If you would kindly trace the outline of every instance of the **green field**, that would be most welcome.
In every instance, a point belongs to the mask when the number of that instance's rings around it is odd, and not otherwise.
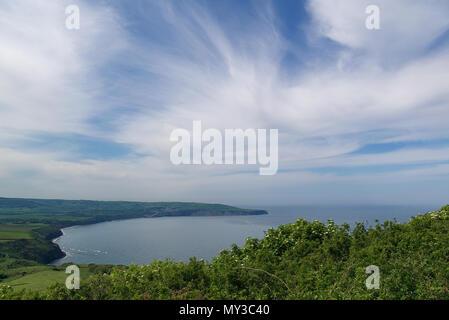
[[[0,242],[4,242],[12,240],[28,239],[32,239],[31,231],[45,225],[41,224],[5,224],[1,225],[0,223]]]
[[[17,290],[24,289],[39,290],[43,290],[53,284],[57,283],[64,284],[69,275],[65,273],[65,268],[61,267],[43,266],[33,266],[14,269],[14,274],[13,274],[2,282],[0,284],[4,285],[8,285]],[[93,274],[87,265],[79,265],[80,269],[81,281],[85,280]]]

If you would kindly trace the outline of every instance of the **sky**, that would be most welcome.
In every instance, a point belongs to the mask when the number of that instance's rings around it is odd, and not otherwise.
[[[449,2],[445,0],[416,1],[412,0],[297,0],[147,1],[13,0],[0,2],[0,196],[43,198],[150,201],[194,201],[256,206],[310,204],[423,204],[435,207],[449,203]],[[259,165],[173,165],[170,160],[170,133],[177,128],[192,130],[193,120],[201,120],[204,128],[262,128],[279,130],[279,170],[275,176],[259,176]],[[67,30],[65,7],[74,4],[80,8],[80,30]],[[367,5],[377,5],[380,10],[380,30],[368,30],[365,25]]]

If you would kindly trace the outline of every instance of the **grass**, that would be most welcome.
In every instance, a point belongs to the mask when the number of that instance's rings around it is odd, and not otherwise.
[[[59,283],[64,284],[69,275],[65,273],[65,268],[48,266],[33,266],[31,267],[27,267],[17,268],[14,275],[12,275],[0,283],[3,285],[8,285],[17,290],[23,289],[38,290],[43,290],[55,283]],[[87,265],[80,265],[81,282],[89,277],[93,274],[89,269]]]
[[[33,238],[32,237],[31,231],[43,225],[39,224],[22,224],[18,225],[12,224],[3,224],[5,225],[0,225],[0,242],[4,242],[12,240],[29,239]]]

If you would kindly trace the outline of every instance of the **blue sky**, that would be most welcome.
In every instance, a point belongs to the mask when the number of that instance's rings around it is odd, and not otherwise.
[[[0,4],[0,196],[116,200],[221,202],[239,205],[318,204],[429,204],[436,206],[449,202],[449,37],[449,2],[436,0],[421,2],[410,0],[386,1],[345,0],[219,1],[109,1],[17,1]],[[279,173],[271,177],[258,177],[258,166],[173,166],[169,160],[171,131],[177,127],[191,130],[192,120],[201,120],[205,128],[279,128]],[[81,30],[66,30],[64,7],[73,3],[80,7]],[[365,29],[366,7],[372,3],[380,7],[381,30]]]

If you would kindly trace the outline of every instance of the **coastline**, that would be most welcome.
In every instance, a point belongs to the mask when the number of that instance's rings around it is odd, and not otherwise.
[[[46,265],[53,265],[53,262],[64,258],[67,256],[67,252],[64,251],[60,245],[56,243],[56,241],[65,235],[64,230],[66,228],[62,228],[59,230],[60,234],[55,238],[54,238],[51,240],[52,244],[56,245],[59,249],[59,250],[62,254],[62,256],[60,258],[56,259]]]

